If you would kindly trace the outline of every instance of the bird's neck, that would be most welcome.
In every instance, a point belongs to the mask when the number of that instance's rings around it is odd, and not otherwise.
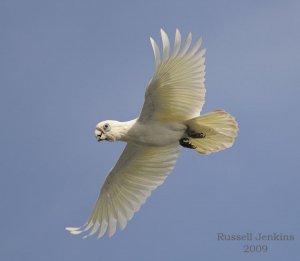
[[[136,123],[136,119],[135,119],[133,120],[132,120],[124,122],[119,122],[120,125],[118,127],[118,135],[116,135],[117,139],[118,140],[123,141],[127,141],[127,135],[130,130],[135,123]]]

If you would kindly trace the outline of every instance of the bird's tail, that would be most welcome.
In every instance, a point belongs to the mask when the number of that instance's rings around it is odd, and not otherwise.
[[[187,143],[189,148],[195,149],[198,153],[205,154],[209,154],[228,148],[232,146],[237,135],[238,129],[238,125],[233,116],[223,110],[217,110],[206,114],[186,121],[187,129],[185,138],[180,140]]]

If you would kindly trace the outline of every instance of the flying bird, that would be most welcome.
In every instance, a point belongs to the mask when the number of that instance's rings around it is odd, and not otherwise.
[[[119,159],[106,178],[99,195],[95,206],[87,222],[79,228],[69,227],[65,228],[72,234],[80,234],[86,232],[84,238],[92,235],[98,232],[98,239],[107,232],[109,237],[115,234],[117,225],[122,230],[126,227],[127,223],[145,202],[153,190],[162,184],[174,167],[180,152],[180,146],[190,149],[201,154],[210,154],[231,147],[237,135],[238,126],[233,116],[223,110],[218,110],[199,116],[205,101],[205,56],[206,49],[201,49],[201,37],[191,48],[192,34],[188,34],[185,44],[181,45],[181,35],[178,29],[176,31],[174,45],[171,49],[168,35],[161,28],[162,48],[162,56],[158,46],[154,39],[150,38],[155,60],[155,72],[147,87],[145,94],[145,100],[140,115],[135,119],[125,122],[106,120],[101,122],[96,125],[95,135],[98,141],[123,141],[127,144]]]

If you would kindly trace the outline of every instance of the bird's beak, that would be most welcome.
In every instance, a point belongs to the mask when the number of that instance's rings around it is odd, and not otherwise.
[[[100,128],[96,128],[95,133],[96,138],[98,142],[102,141],[107,139],[107,138],[106,136]]]

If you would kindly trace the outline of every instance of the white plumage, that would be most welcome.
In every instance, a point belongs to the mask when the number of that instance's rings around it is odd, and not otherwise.
[[[156,64],[156,71],[146,91],[145,102],[139,120],[146,120],[149,118],[160,120],[171,120],[180,121],[189,119],[193,117],[199,116],[201,110],[204,103],[205,95],[205,89],[204,85],[205,77],[205,60],[204,56],[206,49],[199,50],[201,43],[201,39],[196,43],[194,47],[189,50],[193,38],[190,32],[187,39],[180,51],[181,36],[179,30],[176,31],[174,48],[170,58],[169,54],[170,46],[168,37],[162,29],[161,31],[163,46],[163,56],[161,59],[159,49],[155,41],[151,38]]]
[[[154,53],[156,68],[154,75],[147,88],[145,95],[145,101],[140,116],[136,119],[126,122],[111,121],[111,120],[100,122],[96,127],[95,134],[98,140],[119,141],[126,141],[127,145],[116,164],[107,177],[102,187],[94,209],[89,219],[82,227],[76,228],[69,227],[65,228],[72,234],[80,234],[87,231],[86,237],[94,234],[98,231],[99,239],[107,232],[110,238],[116,231],[117,224],[122,231],[128,222],[144,203],[154,189],[161,185],[174,167],[179,154],[179,144],[203,154],[209,154],[232,146],[238,130],[236,121],[229,113],[220,110],[199,117],[204,102],[205,96],[204,78],[205,74],[205,49],[200,50],[201,40],[200,38],[191,49],[192,36],[190,32],[181,49],[181,33],[176,29],[174,47],[171,51],[169,38],[161,28],[162,46],[162,57],[157,42],[150,38]]]

